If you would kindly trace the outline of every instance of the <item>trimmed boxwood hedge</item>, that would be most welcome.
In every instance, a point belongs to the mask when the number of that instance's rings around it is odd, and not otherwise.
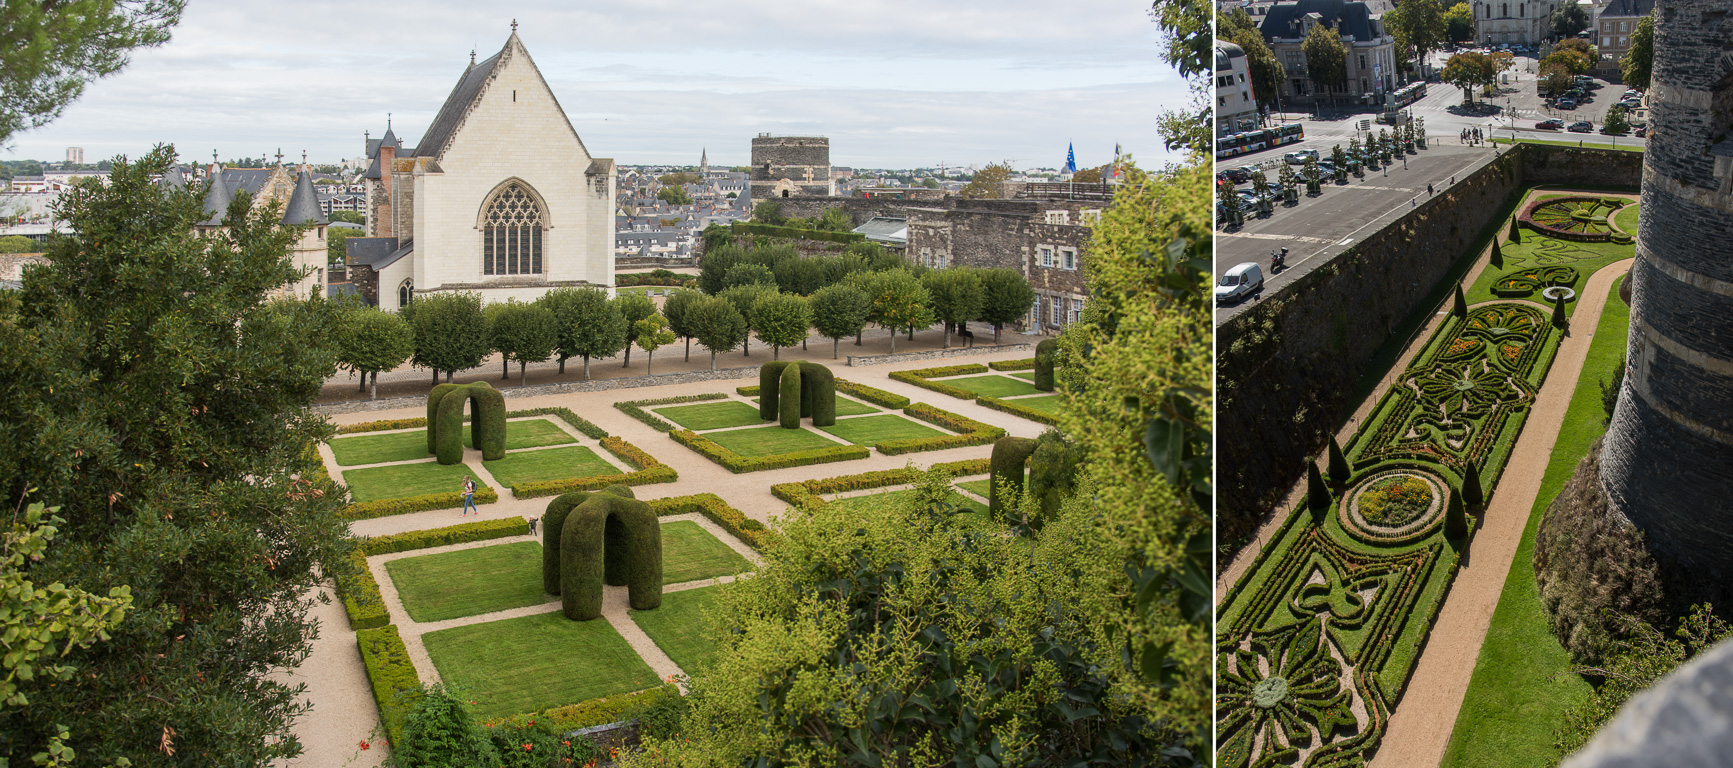
[[[465,401],[471,405],[474,443],[485,461],[497,460],[505,456],[506,416],[503,395],[483,380],[463,385],[441,384],[434,387],[428,396],[427,407],[431,426],[428,433],[429,452],[434,453],[439,464],[450,465],[461,463],[463,455],[463,414]]]
[[[582,702],[509,717],[484,719],[481,724],[486,728],[510,727],[515,728],[531,728],[549,734],[562,735],[569,731],[631,720],[640,712],[665,700],[682,696],[678,688],[670,683],[655,688],[603,697]]]
[[[971,374],[980,374],[987,373],[990,369],[984,364],[958,364],[956,365],[942,366],[896,372],[908,374],[920,378],[938,378]]]
[[[979,364],[965,364],[930,368],[891,372],[890,378],[962,399],[974,399],[977,393],[943,382],[931,381],[932,378],[985,373],[989,371],[987,366]]]
[[[992,516],[996,519],[1004,519],[1006,500],[1000,499],[999,488],[1002,482],[1019,489],[1025,488],[1026,464],[1038,445],[1036,439],[1006,436],[995,441],[990,461],[991,481],[989,491],[989,505]]]
[[[869,457],[870,451],[866,447],[855,445],[840,445],[820,449],[754,457],[742,456],[693,431],[681,429],[668,433],[671,438],[737,474],[765,470],[850,460]]]
[[[390,623],[390,617],[378,585],[368,566],[365,553],[358,548],[347,557],[354,570],[354,575],[334,578],[334,588],[344,605],[350,628],[354,631],[384,626]]]
[[[771,492],[778,498],[796,507],[811,504],[821,509],[829,505],[820,495],[845,491],[893,486],[917,482],[921,471],[917,468],[906,468],[885,470],[772,485]],[[929,469],[938,469],[957,477],[981,474],[990,470],[990,461],[986,459],[971,459],[959,461],[936,463]]]
[[[544,510],[541,521],[543,544],[543,584],[545,594],[560,595],[562,587],[561,574],[561,543],[565,522],[573,509],[589,499],[594,493],[580,491],[562,494],[549,503]],[[611,486],[603,491],[619,495],[630,495],[630,490]]]
[[[677,471],[617,436],[609,436],[601,441],[602,446],[638,471],[601,475],[588,477],[526,482],[512,487],[513,496],[518,499],[534,498],[576,491],[595,490],[614,485],[633,486],[672,482],[678,479]]]
[[[336,427],[336,434],[349,434],[362,432],[396,430],[423,427],[427,424],[427,419],[419,416],[414,418],[378,420],[357,423]]]
[[[1058,351],[1058,339],[1049,338],[1037,343],[1034,370],[1035,375],[1034,386],[1040,391],[1051,392],[1055,390],[1054,368]]]
[[[876,388],[843,379],[838,378],[833,381],[837,390],[868,402],[888,408],[899,409],[907,406],[912,402],[909,398]]]
[[[1015,401],[983,395],[976,397],[977,404],[1033,421],[1049,425],[1057,425],[1058,419],[1056,415],[1025,406]]]
[[[1019,360],[1003,361],[995,361],[987,364],[991,369],[999,371],[1009,371],[1032,370],[1036,364],[1035,358],[1028,358]]]
[[[761,404],[773,406],[781,427],[785,429],[800,429],[802,393],[800,366],[797,362],[782,368],[777,388],[778,396],[774,401],[767,395],[761,397]]]
[[[529,534],[529,526],[527,520],[520,516],[506,518],[465,523],[433,529],[407,532],[362,540],[360,551],[369,556],[462,543],[487,540]]]
[[[563,522],[560,540],[560,582],[563,614],[570,620],[585,621],[601,617],[604,584],[628,587],[629,604],[633,610],[653,610],[661,605],[663,572],[660,525],[648,503],[617,494],[622,489],[611,489],[592,495],[572,509]]]
[[[766,526],[730,505],[719,496],[709,493],[702,493],[693,495],[652,500],[648,502],[658,517],[690,513],[700,513],[754,550],[762,551],[769,540],[770,531]]]
[[[405,717],[420,696],[421,682],[396,625],[389,625],[359,630],[356,635],[365,670],[375,698],[388,741],[393,745],[401,745]]]
[[[606,431],[564,407],[542,407],[506,412],[506,419],[545,415],[554,415],[565,421],[582,434],[598,440],[609,435]],[[362,432],[383,431],[424,427],[428,423],[425,417],[382,420],[364,422],[338,427],[336,434],[349,434]],[[470,417],[465,416],[465,423],[471,421]]]
[[[993,442],[1006,434],[1005,429],[973,420],[923,403],[916,403],[902,410],[906,415],[962,434],[884,441],[875,446],[882,454],[891,455],[985,444]]]
[[[790,365],[796,365],[795,361],[769,361],[760,366],[758,387],[756,393],[761,395],[759,404],[760,420],[765,421],[779,420],[780,415],[779,407],[782,375]]]
[[[814,426],[819,427],[832,426],[836,423],[835,404],[836,397],[835,376],[829,368],[819,363],[807,361],[799,364],[801,384],[801,416],[811,418]]]
[[[750,386],[741,386],[736,388],[737,393],[743,396],[750,397],[758,395],[761,390],[761,385],[752,385]]]
[[[457,508],[463,505],[462,491],[424,494],[419,496],[354,503],[344,506],[340,514],[344,519],[355,520],[382,517],[421,511]],[[473,501],[478,505],[494,503],[500,499],[497,490],[491,487],[477,487]]]
[[[726,395],[719,393],[708,393],[655,399],[615,402],[615,407],[652,428],[662,432],[671,432],[679,427],[644,409],[647,406],[726,399]]]
[[[735,234],[752,234],[770,237],[848,243],[865,242],[864,234],[850,232],[837,232],[825,230],[810,229],[741,222],[733,222],[731,226]]]

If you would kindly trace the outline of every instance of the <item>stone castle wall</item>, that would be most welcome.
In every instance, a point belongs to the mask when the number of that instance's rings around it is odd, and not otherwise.
[[[1538,184],[1636,189],[1641,153],[1534,145],[1522,145],[1486,162],[1417,207],[1389,212],[1375,233],[1331,258],[1308,261],[1300,277],[1218,328],[1218,528],[1221,540],[1239,546],[1305,472],[1305,461],[1318,455],[1363,394],[1356,390],[1369,364],[1386,345],[1406,346],[1424,319],[1451,296],[1448,288],[1488,246],[1493,233],[1502,229],[1523,189]]]

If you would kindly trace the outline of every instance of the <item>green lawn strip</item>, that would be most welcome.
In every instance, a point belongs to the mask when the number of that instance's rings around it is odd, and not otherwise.
[[[689,521],[663,522],[661,529],[663,548],[663,584],[675,584],[741,573],[752,569],[751,563],[695,522]]]
[[[411,460],[425,458],[431,455],[427,450],[427,436],[425,430],[416,431],[334,438],[329,442],[329,446],[339,466],[352,466]]]
[[[1632,203],[1619,209],[1613,216],[1614,223],[1618,228],[1634,237],[1638,231],[1640,203]]]
[[[1578,271],[1578,278],[1573,288],[1580,292],[1594,272],[1605,266],[1634,256],[1634,245],[1608,242],[1590,243],[1566,241],[1546,237],[1525,228],[1521,243],[1500,245],[1505,267],[1499,270],[1487,265],[1475,282],[1465,293],[1465,299],[1470,305],[1493,300],[1524,300],[1550,306],[1550,302],[1537,291],[1527,297],[1501,297],[1492,294],[1492,286],[1503,276],[1523,269],[1557,265],[1568,266]],[[1574,300],[1566,304],[1567,316],[1574,314],[1578,301]]]
[[[507,439],[505,447],[507,451],[527,448],[574,443],[578,440],[547,419],[532,419],[519,421],[507,421]],[[472,427],[466,424],[464,431],[465,446],[474,447]]]
[[[829,499],[829,504],[833,507],[851,508],[877,503],[881,500],[901,500],[911,498],[916,494],[915,488]],[[953,492],[948,500],[966,514],[986,516],[989,511],[987,505],[957,493]]]
[[[1049,394],[1031,397],[1020,397],[1006,401],[1049,414],[1057,414],[1062,406],[1061,395],[1055,394]]]
[[[975,494],[983,498],[990,498],[990,494],[992,482],[991,478],[975,480],[954,483],[957,487]]]
[[[722,401],[664,407],[653,409],[657,414],[674,422],[682,427],[698,431],[764,424],[757,408],[735,400]]]
[[[1035,377],[1034,372],[1021,371],[1017,372],[1008,372],[1005,374],[1017,378],[1029,381],[1033,381]]]
[[[850,416],[871,414],[880,412],[879,408],[848,398],[838,395],[835,399],[835,416]],[[751,402],[759,403],[761,399],[754,397]]]
[[[1529,139],[1520,139],[1520,143],[1531,144],[1587,148],[1592,149],[1607,149],[1640,153],[1644,151],[1644,145],[1621,145],[1596,143],[1586,140],[1579,142],[1573,141]],[[1492,139],[1493,143],[1506,144],[1512,143],[1510,139],[1502,138]]]
[[[1629,308],[1618,297],[1615,283],[1605,305],[1539,491],[1486,636],[1442,763],[1447,768],[1517,765],[1546,765],[1558,756],[1553,748],[1554,730],[1562,724],[1565,712],[1587,698],[1592,688],[1583,678],[1568,673],[1570,658],[1551,631],[1540,600],[1532,563],[1535,537],[1541,517],[1604,428],[1599,382],[1610,378],[1624,352],[1628,336]]]
[[[837,443],[805,428],[793,430],[783,429],[779,425],[706,433],[704,437],[741,456],[754,457],[813,450],[834,447]]]
[[[656,686],[661,680],[606,620],[570,621],[559,610],[542,614],[452,628],[422,635],[429,656],[446,685],[455,687],[466,700],[474,701],[468,712],[478,719],[526,713]]]
[[[1015,379],[1009,376],[994,374],[941,379],[934,380],[970,391],[978,395],[985,395],[993,397],[1009,397],[1019,395],[1029,395],[1041,393],[1031,383]]]
[[[343,471],[343,483],[348,486],[353,502],[367,502],[383,499],[404,498],[431,494],[461,492],[464,477],[475,477],[478,490],[486,486],[475,472],[465,465],[442,465],[430,460],[425,462]]]
[[[950,433],[921,424],[896,414],[882,414],[874,416],[840,419],[832,426],[817,428],[853,443],[870,447],[889,440],[921,438],[943,436]]]
[[[435,622],[538,604],[546,600],[541,581],[542,547],[533,541],[507,544],[397,559],[386,562],[385,567],[397,589],[406,612],[415,622]]]
[[[660,608],[647,611],[630,611],[629,616],[662,651],[690,677],[700,674],[716,653],[717,647],[713,639],[706,631],[703,615],[714,603],[720,586],[701,588],[665,593]]]
[[[531,482],[622,473],[622,469],[609,463],[584,445],[529,451],[509,452],[504,458],[486,463],[486,468],[502,486],[509,488]]]

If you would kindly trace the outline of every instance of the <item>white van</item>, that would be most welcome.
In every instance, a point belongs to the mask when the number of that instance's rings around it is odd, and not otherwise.
[[[1214,289],[1216,303],[1234,303],[1260,290],[1263,284],[1263,279],[1260,266],[1255,263],[1248,262],[1236,265],[1228,270],[1220,279]]]

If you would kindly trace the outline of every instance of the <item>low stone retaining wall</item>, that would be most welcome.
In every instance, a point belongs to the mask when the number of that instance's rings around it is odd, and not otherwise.
[[[1027,351],[1033,354],[1034,345],[1028,343],[1014,344],[984,345],[910,353],[904,353],[870,356],[848,356],[848,366],[865,366],[937,359],[1004,352]]]
[[[619,389],[682,384],[696,382],[756,378],[760,369],[759,365],[722,369],[571,382],[529,387],[505,387],[497,389],[506,399]],[[316,413],[335,414],[424,406],[427,398],[423,395],[323,404],[311,406]]]

